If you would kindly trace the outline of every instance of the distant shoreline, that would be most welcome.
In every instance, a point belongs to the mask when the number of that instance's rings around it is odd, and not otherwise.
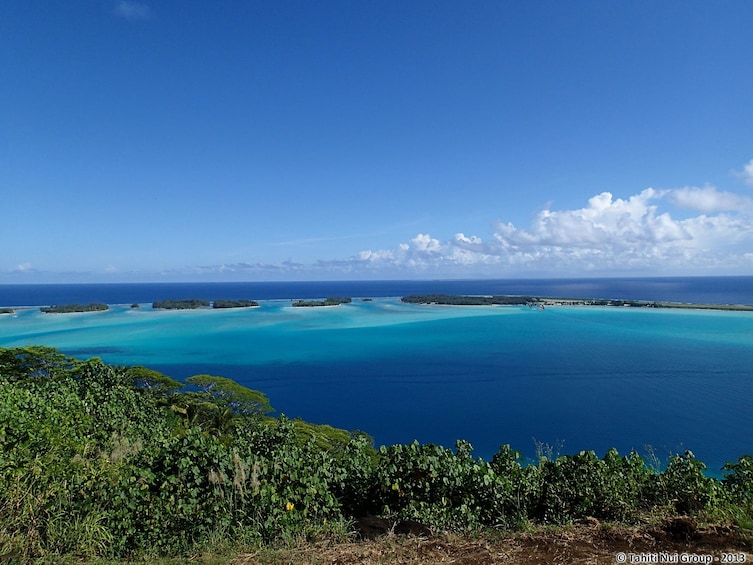
[[[491,296],[430,294],[432,295],[414,295],[401,297],[401,301],[405,303],[431,305],[460,306],[527,306],[542,309],[555,306],[613,307],[679,309],[717,310],[730,311],[753,311],[753,306],[738,304],[720,304],[688,303],[665,301],[632,300],[624,299],[567,298],[522,296],[518,295],[507,295]]]
[[[274,300],[289,301],[293,299],[314,300],[342,296],[398,299],[410,294],[493,295],[548,297],[555,299],[579,298],[640,300],[697,305],[723,305],[726,310],[732,305],[753,306],[753,275],[743,276],[682,277],[541,278],[517,279],[415,280],[339,281],[280,281],[141,283],[0,284],[0,306],[25,307],[39,307],[54,304],[67,304],[99,302],[117,306],[138,303],[143,307],[158,300],[199,298],[207,300],[224,297],[238,298],[249,297],[265,301]]]
[[[727,311],[753,311],[753,306],[738,304],[720,304],[686,303],[662,301],[626,300],[617,299],[607,301],[600,299],[572,299],[550,298],[541,298],[545,305],[554,306],[598,306],[621,307],[644,308],[675,309],[720,310]],[[611,302],[611,304],[603,304],[603,302]],[[622,306],[617,303],[623,302]]]
[[[645,308],[730,311],[753,312],[753,305],[736,304],[693,303],[683,302],[624,299],[536,297],[513,295],[501,295],[494,297],[486,295],[414,295],[407,297],[378,297],[382,299],[399,299],[404,303],[418,304],[432,306],[530,306],[542,309],[559,306],[580,307]],[[294,307],[308,306],[323,307],[340,305],[340,303],[321,301],[299,301],[296,305],[296,299],[286,299],[292,301]],[[0,306],[0,314],[14,314],[21,310],[48,308],[46,306]],[[188,309],[191,310],[213,310],[254,309],[259,307],[258,302],[254,305],[227,307],[216,307],[208,306]],[[97,312],[102,310],[72,310],[71,313],[84,313]],[[182,308],[153,308],[158,311],[179,310]],[[129,306],[129,304],[113,303],[106,306]],[[279,302],[284,299],[269,299],[262,302]],[[481,299],[493,299],[503,299],[497,302]],[[435,300],[439,296],[443,297],[447,300]],[[149,301],[141,304],[150,304]]]

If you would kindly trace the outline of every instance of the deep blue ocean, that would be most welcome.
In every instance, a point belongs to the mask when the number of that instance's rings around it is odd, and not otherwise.
[[[472,307],[407,305],[397,298],[410,293],[511,294],[572,298],[617,298],[684,302],[753,305],[753,277],[700,278],[228,283],[57,285],[0,285],[0,306],[27,306],[0,318],[0,348],[40,343],[83,358],[96,355],[111,363],[146,365],[180,379],[199,373],[219,374],[266,393],[279,413],[371,434],[378,445],[416,440],[452,446],[457,438],[470,440],[477,456],[488,458],[505,442],[532,458],[538,445],[563,454],[591,448],[601,455],[612,446],[624,454],[633,449],[665,459],[689,448],[715,472],[727,461],[753,451],[753,312],[557,306],[539,312],[523,307]],[[260,301],[260,308],[236,310],[161,311],[150,309],[151,301],[172,298],[246,298]],[[41,314],[37,305],[102,302],[113,305],[108,312],[58,315]],[[332,308],[290,308],[290,299],[353,296],[354,303]]]
[[[111,304],[143,303],[166,299],[202,298],[206,299],[251,297],[258,300],[272,299],[315,298],[325,296],[393,297],[416,293],[528,295],[569,298],[616,298],[697,303],[753,305],[753,276],[733,277],[692,277],[548,279],[386,281],[282,282],[95,284],[46,284],[0,285],[0,306],[39,306],[57,304],[100,302]]]

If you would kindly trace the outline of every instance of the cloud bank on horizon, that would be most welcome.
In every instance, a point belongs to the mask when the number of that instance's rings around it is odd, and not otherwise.
[[[582,208],[557,210],[550,205],[537,213],[528,227],[521,227],[501,218],[491,225],[491,234],[482,236],[460,232],[443,240],[422,232],[392,248],[363,249],[348,257],[323,259],[307,263],[289,259],[278,262],[243,262],[170,268],[158,273],[136,272],[124,273],[110,263],[101,272],[106,278],[181,280],[231,280],[254,278],[265,280],[305,279],[392,278],[445,277],[449,278],[545,276],[682,275],[749,274],[753,265],[753,195],[720,190],[711,185],[663,189],[647,188],[627,198],[620,198],[608,191],[592,196]],[[15,276],[45,275],[28,261],[5,272]],[[753,159],[734,175],[753,187]],[[93,273],[67,273],[68,278],[89,278]]]
[[[444,241],[422,232],[391,249],[366,249],[348,258],[324,260],[308,265],[291,261],[275,264],[249,263],[196,267],[196,273],[308,273],[358,276],[388,274],[395,276],[533,276],[626,274],[747,274],[753,266],[753,197],[706,185],[664,189],[647,188],[627,198],[619,198],[606,191],[590,198],[584,207],[570,210],[556,210],[549,207],[537,213],[530,226],[521,228],[503,220],[496,221],[490,236],[467,235],[461,231]],[[753,159],[740,174],[746,184],[753,186]],[[689,213],[684,217],[674,216],[668,208]]]

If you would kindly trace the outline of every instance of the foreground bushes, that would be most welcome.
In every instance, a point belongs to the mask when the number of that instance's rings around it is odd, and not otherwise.
[[[352,519],[372,513],[394,520],[416,520],[434,529],[463,531],[481,528],[517,528],[529,523],[562,524],[590,516],[606,520],[632,520],[646,512],[732,518],[749,527],[753,510],[753,456],[728,464],[723,481],[704,476],[705,467],[689,452],[671,458],[664,472],[652,471],[635,452],[623,457],[611,449],[602,459],[592,452],[538,460],[538,464],[525,464],[515,450],[504,445],[489,462],[473,458],[470,443],[459,441],[454,450],[415,443],[374,449],[367,436],[264,415],[272,409],[264,395],[218,377],[203,375],[189,379],[200,391],[181,391],[182,384],[149,369],[108,366],[97,359],[77,361],[46,348],[0,349],[0,558],[16,555],[21,558],[66,554],[86,557],[184,553],[224,538],[251,545],[286,538],[346,534]]]

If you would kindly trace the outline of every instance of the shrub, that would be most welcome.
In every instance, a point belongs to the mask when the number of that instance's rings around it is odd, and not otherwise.
[[[626,519],[634,509],[644,505],[643,494],[652,477],[652,473],[646,468],[644,462],[635,452],[625,457],[620,457],[617,451],[612,449],[600,460],[593,451],[584,451],[572,456],[562,456],[553,461],[542,458],[539,464],[538,475],[539,492],[534,494],[530,511],[532,517],[544,523],[564,524],[590,516],[602,519]]]
[[[692,452],[688,450],[684,454],[671,456],[667,467],[660,475],[657,486],[661,502],[672,506],[676,513],[693,515],[713,509],[721,500],[724,494],[718,480],[703,475],[706,467],[701,461],[697,460]]]
[[[380,460],[374,476],[384,513],[400,519],[412,519],[420,521],[434,528],[468,529],[479,526],[479,513],[481,501],[474,494],[472,486],[475,475],[485,473],[484,462],[474,462],[470,455],[471,447],[467,442],[459,441],[456,446],[456,453],[443,447],[430,444],[421,445],[417,442],[406,445],[397,445],[379,448]]]

